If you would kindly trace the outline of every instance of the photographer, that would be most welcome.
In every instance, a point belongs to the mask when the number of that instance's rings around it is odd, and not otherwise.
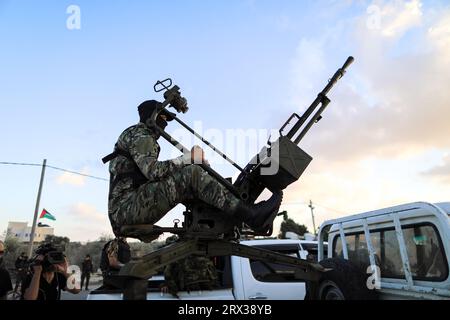
[[[37,256],[34,259],[32,265],[32,274],[28,275],[23,284],[22,291],[22,299],[27,300],[60,300],[61,296],[61,290],[67,291],[71,293],[76,294],[80,292],[80,289],[76,289],[73,281],[71,284],[72,289],[69,289],[67,285],[67,280],[71,275],[67,273],[68,262],[64,255],[49,244],[45,245],[41,245],[36,251]]]

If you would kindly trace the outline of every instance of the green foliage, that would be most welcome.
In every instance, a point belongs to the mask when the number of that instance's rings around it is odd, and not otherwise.
[[[45,243],[51,243],[54,245],[63,249],[66,256],[70,265],[76,265],[80,266],[88,253],[91,257],[92,261],[95,271],[99,267],[100,263],[101,252],[104,246],[109,239],[106,235],[102,235],[99,240],[83,244],[79,242],[70,242],[69,237],[51,235],[47,235],[45,239]]]
[[[70,243],[70,239],[67,237],[58,236],[52,235],[47,235],[44,242],[47,243],[51,243],[54,245],[63,249]]]
[[[16,237],[8,236],[6,238],[4,242],[5,246],[5,254],[4,259],[6,268],[10,270],[14,269],[14,267],[15,261],[22,251],[23,252],[27,252],[27,245],[20,242]]]
[[[299,235],[300,236],[302,236],[306,233],[308,233],[308,230],[306,226],[301,224],[296,223],[296,222],[288,217],[287,212],[284,212],[283,216],[283,220],[284,220],[281,224],[280,228],[280,232],[278,237],[282,239],[286,239],[286,232],[293,232]]]
[[[91,260],[95,271],[99,268],[100,264],[101,253],[103,248],[106,243],[105,239],[98,239],[100,240],[89,242],[83,244],[79,242],[73,242],[69,243],[66,247],[65,253],[69,261],[69,264],[73,265],[77,265],[81,268],[82,263],[88,254],[91,256]]]
[[[15,237],[7,237],[4,242],[5,246],[5,251],[10,254],[12,253],[16,253],[20,248],[21,246],[21,242]]]
[[[107,242],[113,239],[112,235],[103,234],[98,240],[85,243],[75,242],[71,242],[68,237],[61,236],[47,235],[45,241],[62,248],[69,262],[69,265],[76,265],[80,266],[88,253],[90,255],[95,270],[99,269],[102,249]],[[4,242],[6,254],[5,254],[4,259],[6,267],[10,270],[14,270],[15,261],[21,252],[27,252],[29,244],[20,242],[16,237],[7,236]],[[151,243],[130,242],[131,251],[133,257],[140,257],[156,250],[165,245],[165,242],[161,241],[155,241]],[[36,249],[37,245],[36,243],[33,248]]]
[[[109,241],[114,239],[114,236],[111,234],[106,233],[102,233],[99,239],[98,240],[98,241],[105,242],[105,243]]]
[[[90,242],[83,244],[79,242],[70,242],[66,247],[65,253],[71,265],[77,265],[81,267],[81,265],[87,254],[91,255],[91,259],[94,267],[94,271],[98,269],[100,265],[101,253],[104,246],[107,242],[113,239],[112,237],[102,235],[98,240]],[[156,250],[161,246],[161,242],[156,241],[151,243],[129,242],[131,250],[132,257],[140,257]]]

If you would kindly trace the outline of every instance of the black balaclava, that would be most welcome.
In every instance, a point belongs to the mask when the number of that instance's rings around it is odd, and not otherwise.
[[[161,103],[155,100],[147,100],[142,103],[138,106],[138,110],[140,118],[140,122],[147,124],[149,124],[147,122],[157,107],[161,105]],[[175,115],[173,113],[166,111],[168,110],[164,110],[159,114],[161,115],[165,115],[167,119],[167,121],[166,120],[162,119],[162,117],[158,116],[156,120],[156,122],[157,126],[163,130],[167,127],[167,122],[168,121],[172,121]],[[155,133],[159,139],[159,133],[155,132]]]

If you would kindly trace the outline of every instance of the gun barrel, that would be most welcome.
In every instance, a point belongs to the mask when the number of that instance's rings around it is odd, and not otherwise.
[[[321,94],[326,95],[332,88],[337,82],[337,81],[343,77],[345,73],[347,68],[353,63],[354,59],[352,56],[349,56],[341,68],[336,71],[336,72],[330,80],[326,87],[325,87],[321,93]]]
[[[343,69],[345,72],[345,68],[346,69],[354,62],[354,58],[353,56],[349,56],[344,64],[341,69]]]
[[[327,96],[326,96],[339,79],[343,77],[347,69],[355,59],[351,56],[349,56],[341,68],[338,69],[325,87],[318,95],[312,103],[290,130],[286,136],[290,139],[292,139],[319,105],[321,105],[320,109],[318,110],[310,120],[301,133],[294,141],[297,145],[300,141],[315,122],[317,122],[321,114],[326,107],[330,101]]]

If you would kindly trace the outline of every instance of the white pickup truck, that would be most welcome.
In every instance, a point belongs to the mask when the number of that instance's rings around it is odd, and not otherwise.
[[[304,281],[295,279],[293,267],[278,264],[263,262],[235,256],[215,257],[215,263],[219,275],[220,285],[219,289],[207,291],[178,292],[179,299],[186,300],[300,300],[305,298],[306,290]],[[251,246],[266,249],[304,259],[317,261],[317,242],[300,240],[248,240],[240,243]],[[163,276],[159,275],[151,278],[148,283],[147,300],[172,300],[177,298],[168,293],[161,293],[160,286],[164,281]],[[123,300],[122,290],[97,290],[90,292],[87,300]]]
[[[415,202],[344,217],[323,222],[320,228],[319,237],[319,261],[328,258],[343,258],[360,267],[363,271],[374,275],[373,282],[368,282],[376,291],[379,299],[450,299],[450,202],[440,203]],[[326,296],[329,292],[338,298],[343,297],[339,289],[335,287],[334,283],[329,282],[325,285],[320,285],[318,296]],[[326,238],[328,242],[327,250],[322,250],[322,242]]]

